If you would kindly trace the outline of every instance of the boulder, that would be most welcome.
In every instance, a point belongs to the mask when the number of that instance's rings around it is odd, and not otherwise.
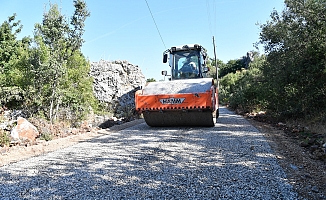
[[[18,117],[17,120],[17,125],[12,129],[10,134],[13,139],[18,140],[24,140],[35,141],[38,136],[39,136],[39,132],[35,126],[29,122],[24,118],[20,117]]]
[[[140,88],[145,86],[146,82],[145,76],[143,75],[139,66],[131,64],[127,61],[109,61],[101,60],[98,62],[92,62],[91,65],[90,74],[94,79],[93,90],[97,99],[108,104],[108,107],[112,108],[117,117],[124,117],[125,110],[131,110],[135,107],[134,102],[134,92]]]

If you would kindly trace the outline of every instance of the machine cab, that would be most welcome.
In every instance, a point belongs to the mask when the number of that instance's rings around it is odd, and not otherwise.
[[[173,47],[165,51],[163,55],[163,63],[169,62],[171,69],[171,80],[181,79],[203,78],[207,77],[208,68],[206,66],[206,51],[201,45],[195,44],[193,45],[186,45],[177,47]],[[162,71],[162,75],[167,75],[167,71]]]

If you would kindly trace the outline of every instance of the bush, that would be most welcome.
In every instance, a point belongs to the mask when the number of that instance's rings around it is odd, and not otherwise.
[[[0,145],[3,146],[8,146],[10,143],[10,138],[7,132],[8,131],[5,131],[1,129],[0,130]]]
[[[40,139],[42,140],[49,141],[53,139],[53,135],[52,137],[51,133],[43,133],[40,135]]]
[[[244,69],[238,70],[234,73],[229,73],[220,79],[220,89],[219,94],[220,100],[222,104],[228,104],[231,108],[236,109],[240,109],[245,112],[249,112],[256,111],[265,110],[267,106],[266,96],[267,94],[265,88],[263,79],[261,71],[261,68],[265,61],[265,57],[256,55],[254,62],[250,63],[248,70]]]

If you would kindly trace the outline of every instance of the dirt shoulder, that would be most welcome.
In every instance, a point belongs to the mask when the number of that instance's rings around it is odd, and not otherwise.
[[[321,160],[316,160],[314,155],[311,152],[309,148],[302,147],[300,140],[290,135],[284,131],[269,124],[264,122],[260,122],[252,119],[247,120],[254,126],[261,132],[262,132],[270,144],[276,155],[279,163],[282,167],[287,175],[287,178],[289,182],[300,196],[300,198],[305,199],[326,199],[326,163]]]
[[[133,121],[114,126],[106,129],[93,129],[89,132],[81,133],[77,135],[72,135],[62,138],[58,138],[50,141],[38,140],[35,145],[25,146],[19,146],[19,145],[11,147],[0,147],[0,166],[8,165],[8,164],[22,160],[28,159],[28,158],[41,155],[60,149],[70,146],[74,145],[74,144],[94,138],[99,137],[103,135],[108,134],[113,131],[118,131],[135,125],[144,122],[143,118]]]

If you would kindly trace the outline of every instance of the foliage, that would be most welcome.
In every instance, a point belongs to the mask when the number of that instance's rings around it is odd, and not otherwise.
[[[82,0],[73,0],[75,11],[70,20],[61,14],[57,5],[50,4],[50,9],[44,13],[42,22],[35,24],[34,39],[26,38],[17,41],[16,36],[21,30],[20,21],[16,22],[15,19],[16,15],[12,16],[0,26],[0,85],[1,103],[12,109],[19,107],[27,110],[30,116],[36,115],[41,116],[53,122],[57,120],[77,120],[82,119],[86,116],[88,112],[98,109],[100,105],[94,96],[92,87],[93,79],[89,76],[90,64],[81,52],[81,48],[84,41],[82,38],[84,32],[85,22],[86,18],[90,16],[86,3]],[[10,103],[12,100],[16,104]],[[10,98],[1,98],[6,96]]]
[[[9,145],[10,141],[10,138],[7,132],[8,131],[5,131],[1,129],[0,130],[0,146]]]
[[[69,40],[72,51],[80,50],[84,41],[82,37],[84,32],[85,22],[86,18],[90,16],[90,12],[87,9],[87,7],[86,2],[85,2],[81,0],[74,0],[74,5],[75,9],[74,14],[71,19],[71,20],[70,24],[74,27],[70,30],[69,35]]]
[[[22,25],[20,25],[20,21],[16,21],[16,13],[8,18],[8,21],[5,21],[0,27],[0,92],[2,97],[9,97],[5,99],[0,99],[0,102],[8,104],[12,103],[12,99],[9,93],[12,87],[18,88],[18,90],[24,90],[26,85],[28,81],[26,68],[28,67],[28,61],[29,57],[28,52],[28,47],[32,39],[25,37],[21,40],[17,40],[17,34],[22,30]],[[21,95],[18,99],[22,99]]]
[[[84,22],[89,15],[84,1],[74,1],[75,11],[69,26],[68,20],[60,13],[57,5],[51,5],[49,11],[43,15],[43,23],[35,25],[35,32],[34,37],[36,46],[33,50],[32,57],[35,84],[33,84],[33,88],[34,96],[42,97],[38,101],[34,102],[35,107],[42,108],[45,117],[52,121],[57,120],[59,116],[71,120],[83,118],[88,111],[90,106],[96,106],[95,99],[92,93],[92,80],[88,75],[90,65],[80,51],[83,42],[82,35],[84,31]],[[60,110],[64,110],[66,114],[60,113]],[[38,108],[38,113],[41,111]]]
[[[217,64],[217,68],[220,70],[222,67],[223,69],[225,65],[222,60],[217,59],[217,62],[215,65],[215,59],[213,59],[209,58],[206,64],[209,69],[208,73],[208,77],[211,77],[216,79],[217,75],[216,77],[216,64]],[[219,76],[220,78],[220,75]]]
[[[250,63],[248,68],[244,69],[241,59],[229,61],[227,64],[220,68],[220,99],[234,108],[240,108],[244,111],[249,111],[262,109],[266,109],[275,116],[284,119],[296,119],[301,118],[312,123],[325,122],[326,112],[326,15],[325,1],[307,0],[303,1],[285,0],[286,8],[280,13],[274,10],[271,14],[271,20],[260,26],[261,28],[260,40],[257,44],[262,44],[265,50],[266,56],[260,56],[254,51],[254,60]]]
[[[40,139],[42,140],[49,141],[53,139],[53,135],[50,133],[43,133],[40,135]]]
[[[85,118],[88,113],[92,110],[97,110],[99,107],[98,102],[93,93],[92,86],[93,88],[93,78],[88,75],[88,73],[90,70],[90,64],[79,51],[75,51],[72,56],[68,60],[68,67],[66,76],[63,78],[63,82],[60,86],[60,91],[62,91],[63,95],[61,102],[61,107],[68,108],[72,115],[75,119],[71,118],[63,117],[65,119],[76,120]]]
[[[259,52],[255,51],[251,51],[246,54],[248,55],[241,57],[243,58],[230,60],[225,64],[219,64],[219,76],[220,78],[230,73],[234,73],[238,71],[238,70],[247,69],[249,65],[255,58],[259,57]],[[251,53],[253,58],[248,54]],[[253,60],[251,60],[252,58]]]
[[[265,92],[263,88],[264,81],[262,81],[260,68],[262,63],[264,63],[265,57],[264,55],[260,56],[257,53],[253,62],[251,62],[248,69],[237,70],[235,73],[229,73],[220,79],[220,88],[219,92],[220,98],[221,103],[229,104],[233,109],[239,108],[245,112],[258,111],[265,108],[267,104],[265,97]],[[236,61],[234,65],[237,66]]]
[[[237,71],[245,68],[245,66],[241,59],[233,59],[235,60],[230,60],[225,64],[220,67],[219,73],[219,77],[222,77],[230,73],[235,73]]]
[[[155,82],[157,81],[153,78],[149,78],[145,81],[148,82]]]
[[[285,0],[286,8],[283,12],[279,13],[275,10],[271,15],[271,20],[265,24],[261,25],[260,43],[264,45],[265,50],[268,54],[267,58],[267,62],[262,71],[264,78],[268,82],[265,87],[269,94],[266,98],[269,102],[268,108],[280,116],[295,118],[304,118],[308,119],[321,113],[319,117],[325,120],[326,106],[326,18],[325,14],[326,12],[325,1],[307,0],[303,1]]]

